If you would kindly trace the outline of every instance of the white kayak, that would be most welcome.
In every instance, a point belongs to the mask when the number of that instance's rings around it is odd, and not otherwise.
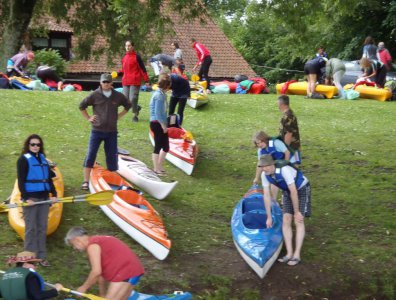
[[[123,150],[119,149],[118,160],[118,164],[119,168],[117,172],[126,179],[142,189],[153,197],[159,200],[162,200],[168,196],[172,191],[178,183],[178,181],[170,182],[166,182],[162,181],[158,175],[152,170],[148,168],[146,164],[139,160],[130,156],[128,152]]]

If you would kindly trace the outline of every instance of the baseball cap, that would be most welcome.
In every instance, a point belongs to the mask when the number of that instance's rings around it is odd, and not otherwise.
[[[112,82],[112,75],[108,73],[104,73],[106,74],[102,74],[100,78],[100,81],[101,83],[105,81]]]
[[[271,155],[267,154],[262,156],[261,156],[257,164],[258,167],[262,167],[272,165],[276,164],[275,163],[275,162],[272,157]]]

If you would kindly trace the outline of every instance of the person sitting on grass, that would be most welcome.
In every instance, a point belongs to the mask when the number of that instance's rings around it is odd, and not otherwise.
[[[13,300],[17,299],[24,300],[49,299],[57,297],[59,291],[63,289],[63,287],[60,283],[56,283],[54,289],[44,290],[44,283],[42,277],[36,272],[36,268],[41,259],[36,258],[35,253],[28,251],[23,251],[12,257],[8,260],[8,264],[11,265],[15,264],[16,266],[6,271],[0,281],[0,298],[7,300]]]
[[[300,170],[296,169],[289,165],[280,166],[276,164],[271,155],[268,154],[261,157],[257,165],[263,172],[261,177],[264,191],[264,202],[267,215],[267,219],[266,223],[268,228],[272,227],[271,199],[273,199],[273,190],[276,187],[282,190],[283,218],[282,230],[286,248],[287,254],[278,260],[279,262],[286,263],[291,266],[299,264],[301,260],[301,251],[305,235],[305,229],[304,218],[311,216],[311,189],[309,181]],[[292,221],[293,217],[296,228],[295,247],[293,251],[293,240]]]
[[[139,259],[133,251],[122,241],[112,236],[90,236],[84,228],[78,227],[73,227],[68,232],[65,238],[65,243],[72,246],[75,249],[82,252],[86,252],[91,266],[91,270],[86,280],[76,291],[84,293],[98,282],[100,296],[110,300],[127,300],[136,285],[144,273],[144,269]]]

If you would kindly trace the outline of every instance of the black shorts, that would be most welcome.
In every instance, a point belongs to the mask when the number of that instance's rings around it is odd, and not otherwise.
[[[318,68],[318,65],[310,63],[306,63],[304,66],[304,73],[307,75],[312,74],[316,74],[320,73],[320,68]]]

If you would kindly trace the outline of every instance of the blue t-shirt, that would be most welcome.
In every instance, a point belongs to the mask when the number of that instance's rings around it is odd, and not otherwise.
[[[171,74],[171,79],[172,87],[171,85],[172,92],[172,96],[178,98],[187,98],[191,97],[191,91],[189,81],[176,74]]]

